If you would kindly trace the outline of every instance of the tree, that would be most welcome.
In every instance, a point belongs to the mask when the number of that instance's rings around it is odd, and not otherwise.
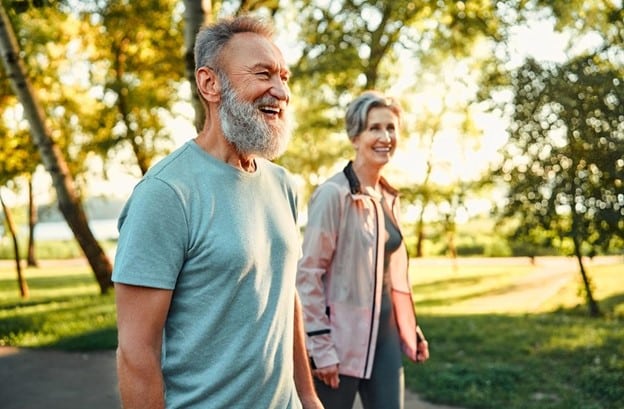
[[[578,261],[589,313],[597,316],[601,311],[593,298],[591,281],[582,259],[583,254],[592,255],[599,249],[621,248],[624,228],[622,181],[623,177],[622,126],[621,108],[622,96],[624,25],[624,9],[622,3],[605,0],[587,2],[580,0],[560,1],[531,0],[516,4],[515,17],[519,22],[542,18],[551,19],[557,31],[568,37],[566,62],[555,64],[528,60],[520,67],[489,66],[488,86],[483,88],[485,93],[509,86],[515,95],[506,112],[511,112],[510,141],[503,153],[505,158],[496,173],[510,186],[506,205],[501,211],[502,220],[514,219],[515,237],[519,242],[563,246],[570,242],[570,253],[575,255]]]
[[[30,267],[38,267],[38,263],[35,250],[35,228],[37,221],[38,217],[37,210],[35,204],[33,190],[32,177],[31,173],[27,175],[28,197],[28,234],[27,257],[27,265]]]
[[[212,9],[212,2],[209,0],[184,0],[184,19],[185,23],[184,30],[184,41],[185,49],[184,53],[185,73],[191,87],[191,97],[195,115],[194,122],[197,132],[203,127],[205,116],[204,109],[197,93],[197,87],[195,79],[195,71],[194,48],[196,35],[201,27],[211,21]]]
[[[20,294],[23,299],[29,298],[29,289],[28,284],[23,274],[21,266],[17,232],[10,209],[6,206],[5,202],[0,191],[0,204],[3,211],[5,220],[11,236],[14,250],[18,286],[20,291]]]
[[[600,309],[593,296],[590,277],[583,263],[583,255],[591,254],[597,248],[607,251],[616,239],[624,240],[624,132],[621,107],[624,102],[624,66],[613,64],[599,51],[590,55],[579,56],[560,66],[545,67],[531,59],[513,72],[512,83],[515,95],[513,103],[515,109],[510,130],[510,140],[504,151],[504,160],[496,173],[510,186],[502,216],[519,220],[514,237],[529,237],[539,229],[550,231],[561,237],[571,240],[573,252],[578,261],[589,311],[592,316],[600,315]]]
[[[34,199],[32,194],[31,175],[40,161],[36,148],[32,144],[29,139],[28,129],[21,124],[25,121],[17,120],[15,113],[15,98],[10,91],[8,82],[2,81],[0,93],[0,112],[4,120],[0,122],[0,161],[3,165],[0,169],[0,186],[12,187],[19,192],[19,180],[27,178],[28,198],[28,204],[29,208],[28,217],[29,234],[28,241],[27,265],[34,267],[38,265],[35,253],[34,236],[34,229],[36,222],[36,209]],[[7,126],[7,122],[13,122],[12,126]],[[8,207],[5,211],[11,211]]]
[[[38,101],[32,85],[26,75],[23,63],[20,57],[19,47],[4,5],[0,2],[0,50],[2,54],[2,59],[12,87],[24,109],[24,114],[29,121],[32,139],[37,147],[46,170],[50,173],[58,198],[59,207],[69,226],[86,256],[94,273],[102,293],[106,293],[111,286],[111,278],[112,267],[108,258],[90,230],[85,213],[75,189],[74,180],[62,153],[52,137],[50,131],[45,122],[43,110]]]
[[[116,159],[129,149],[133,154],[134,163],[128,164],[132,167],[138,166],[141,175],[145,174],[155,157],[166,153],[174,146],[169,130],[165,126],[164,119],[172,110],[173,104],[181,100],[180,85],[184,78],[182,31],[182,16],[175,9],[178,0],[139,0],[131,2],[116,0],[104,2],[101,8],[87,8],[82,11],[82,25],[81,62],[88,66],[93,93],[97,94],[94,112],[80,112],[82,128],[87,140],[81,148],[84,153],[94,153],[100,156],[105,164],[111,159]]]

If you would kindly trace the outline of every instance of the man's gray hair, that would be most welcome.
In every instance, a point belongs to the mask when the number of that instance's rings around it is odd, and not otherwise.
[[[223,48],[234,35],[238,33],[254,33],[268,38],[272,38],[274,33],[272,26],[257,18],[249,16],[241,16],[237,17],[220,19],[216,23],[203,27],[198,33],[196,37],[194,51],[195,65],[195,69],[206,66],[220,72],[219,62],[220,54]]]
[[[354,140],[356,136],[363,132],[366,126],[369,112],[371,109],[381,107],[390,109],[397,117],[400,122],[401,114],[401,108],[399,104],[394,98],[385,96],[379,92],[374,90],[370,90],[363,93],[348,105],[345,117],[346,128],[347,134],[350,140]]]

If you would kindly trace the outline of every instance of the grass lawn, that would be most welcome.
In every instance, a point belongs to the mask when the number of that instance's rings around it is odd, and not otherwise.
[[[615,264],[591,265],[588,270],[593,280],[595,295],[604,313],[603,318],[590,319],[578,294],[579,282],[576,276],[530,313],[471,310],[471,301],[497,294],[534,273],[534,267],[525,260],[498,262],[494,259],[483,263],[477,261],[454,268],[446,261],[431,263],[414,274],[415,296],[420,323],[430,343],[431,359],[423,365],[406,364],[406,380],[408,387],[430,402],[449,404],[473,409],[624,409],[624,263],[621,258]],[[42,262],[43,268],[24,270],[31,291],[29,300],[20,300],[14,266],[5,260],[0,265],[0,345],[76,350],[113,349],[116,345],[114,295],[98,296],[98,286],[85,263],[66,263]]]
[[[43,260],[41,268],[28,268],[23,271],[30,290],[30,297],[26,300],[20,300],[16,276],[15,265],[3,260],[0,266],[0,346],[39,347],[78,350],[112,349],[116,347],[116,319],[113,293],[103,296],[99,295],[99,288],[92,273],[85,263],[65,262],[56,263]]]

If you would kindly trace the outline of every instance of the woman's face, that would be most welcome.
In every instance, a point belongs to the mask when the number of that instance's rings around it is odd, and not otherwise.
[[[399,128],[399,119],[389,108],[383,107],[377,107],[371,109],[368,114],[367,123],[364,131],[357,136],[352,142],[359,160],[363,161],[369,165],[381,167],[387,163],[393,155],[396,148]]]

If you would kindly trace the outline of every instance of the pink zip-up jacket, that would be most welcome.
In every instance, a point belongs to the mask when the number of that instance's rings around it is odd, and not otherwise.
[[[298,263],[297,287],[302,303],[308,353],[314,366],[320,368],[338,364],[340,374],[367,379],[371,376],[379,324],[379,314],[382,292],[385,234],[384,217],[379,195],[362,193],[350,161],[343,171],[333,176],[317,188],[310,199],[308,210],[308,220],[304,235],[302,256]],[[416,319],[408,275],[408,256],[404,241],[401,247],[392,254],[390,262],[392,301],[402,343],[403,351],[410,360],[416,361]],[[398,223],[399,205],[398,192],[382,178],[380,185]]]

